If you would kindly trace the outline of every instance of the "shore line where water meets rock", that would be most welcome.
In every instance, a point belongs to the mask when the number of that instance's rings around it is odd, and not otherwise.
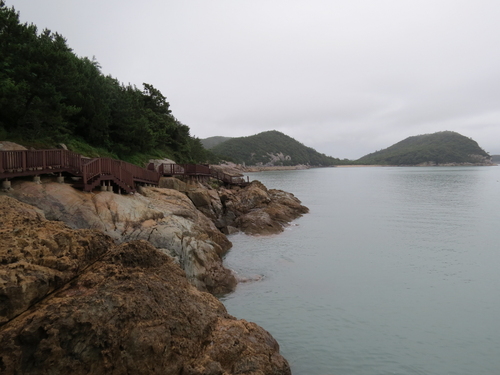
[[[308,211],[293,194],[267,188],[257,181],[244,188],[213,188],[208,185],[188,184],[173,178],[163,178],[159,188],[141,188],[140,194],[123,196],[108,192],[84,193],[46,178],[39,184],[21,179],[13,181],[11,192],[0,194],[0,206],[2,210],[0,257],[0,339],[6,344],[0,353],[0,373],[47,373],[49,367],[53,373],[139,373],[226,374],[235,373],[290,374],[288,363],[279,353],[279,346],[267,332],[254,324],[230,317],[221,303],[206,292],[216,295],[230,292],[236,286],[236,277],[222,264],[222,256],[232,245],[225,235],[240,230],[248,234],[264,234],[279,233],[287,223]]]

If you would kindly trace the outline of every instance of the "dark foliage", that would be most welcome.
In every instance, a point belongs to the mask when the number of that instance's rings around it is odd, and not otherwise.
[[[177,120],[172,114],[165,96],[151,84],[144,84],[142,90],[130,85],[124,85],[114,78],[102,74],[97,61],[76,56],[68,46],[65,37],[47,30],[38,33],[36,26],[20,23],[18,14],[14,8],[9,8],[0,0],[0,136],[5,139],[22,140],[28,143],[39,141],[47,145],[77,140],[108,151],[122,158],[129,158],[136,154],[160,153],[179,162],[204,162],[209,156],[199,139],[190,136],[189,127]]]

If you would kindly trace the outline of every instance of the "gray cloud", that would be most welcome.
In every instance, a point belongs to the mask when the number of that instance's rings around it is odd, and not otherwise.
[[[499,153],[500,89],[500,25],[497,21],[500,5],[497,1],[424,0],[414,1],[383,0],[289,1],[274,0],[230,1],[168,1],[150,0],[140,3],[127,0],[86,1],[48,0],[36,2],[29,0],[6,1],[21,12],[21,20],[62,33],[79,56],[96,57],[105,73],[139,86],[144,82],[152,83],[168,97],[176,117],[189,126],[193,134],[202,138],[215,135],[244,136],[271,129],[279,130],[331,156],[353,159],[390,145],[409,136],[452,129],[476,140],[488,152]]]

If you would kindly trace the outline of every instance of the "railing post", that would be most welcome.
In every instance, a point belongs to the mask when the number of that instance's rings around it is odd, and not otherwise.
[[[5,171],[4,168],[3,164],[4,152],[0,151],[0,173],[3,173]]]
[[[82,176],[82,180],[85,186],[87,183],[87,169],[86,165],[83,165],[82,163],[81,170]],[[85,187],[84,188],[85,190]]]
[[[27,155],[27,151],[22,151],[22,170],[25,171],[26,171]]]

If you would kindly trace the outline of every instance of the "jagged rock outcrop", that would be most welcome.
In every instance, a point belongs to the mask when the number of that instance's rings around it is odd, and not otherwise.
[[[90,194],[73,189],[69,184],[59,184],[43,180],[42,184],[19,180],[14,181],[13,189],[8,193],[19,200],[37,206],[48,219],[63,221],[72,228],[79,229],[88,228],[100,230],[119,242],[142,239],[150,242],[156,247],[174,257],[185,271],[190,282],[201,290],[217,294],[226,293],[234,289],[236,282],[234,275],[222,265],[222,257],[232,245],[223,233],[230,234],[240,230],[248,234],[272,234],[281,232],[285,225],[308,211],[293,194],[278,190],[266,188],[262,183],[255,181],[243,188],[238,187],[213,189],[198,185],[189,185],[174,178],[163,178],[162,185],[170,188],[140,188],[140,194],[130,195],[119,195],[103,191]]]
[[[293,220],[308,212],[308,208],[302,205],[300,201],[293,194],[275,189],[268,189],[258,181],[254,181],[249,185],[243,188],[236,187],[229,189],[221,187],[217,190],[198,189],[188,194],[199,210],[212,219],[218,228],[228,234],[238,229],[247,234],[258,235],[274,234],[283,231],[285,226]]]
[[[96,229],[107,234],[119,242],[142,239],[150,242],[156,247],[173,256],[185,271],[190,282],[201,290],[217,294],[229,292],[235,288],[236,280],[232,273],[222,265],[222,255],[231,247],[231,243],[215,226],[212,221],[200,212],[186,195],[172,189],[150,188],[141,188],[141,194],[129,195],[120,195],[109,192],[84,193],[73,188],[68,184],[59,184],[43,180],[42,184],[25,181],[15,180],[9,194],[19,200],[38,207],[48,219],[63,221],[74,229],[87,228]]]
[[[256,325],[230,316],[220,302],[210,294],[200,291],[188,282],[184,273],[172,259],[145,241],[135,241],[114,247],[110,238],[98,232],[89,230],[72,230],[63,224],[45,220],[41,212],[9,197],[0,196],[2,215],[0,258],[1,291],[0,298],[4,307],[17,297],[8,291],[16,290],[18,295],[28,294],[25,306],[14,314],[4,308],[0,312],[0,318],[4,324],[0,326],[0,374],[188,374],[195,375],[264,374],[291,374],[287,362],[279,353],[279,346],[269,333]],[[27,276],[35,285],[51,284],[51,292],[31,298],[31,287],[24,287]],[[51,273],[61,275],[62,279],[53,284],[49,282]]]

